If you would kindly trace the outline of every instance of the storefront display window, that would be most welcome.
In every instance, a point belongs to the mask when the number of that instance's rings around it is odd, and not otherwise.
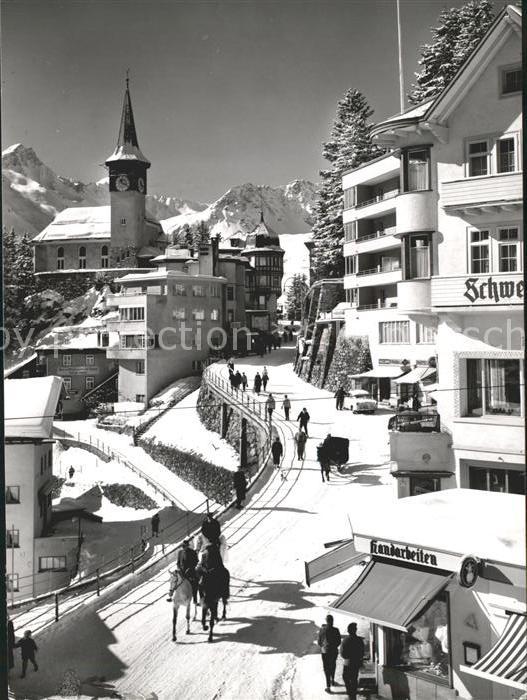
[[[519,360],[495,360],[467,359],[467,416],[498,415],[517,416],[521,415],[520,387],[521,381]]]
[[[417,672],[437,681],[448,683],[450,679],[450,669],[451,663],[449,645],[448,610],[447,593],[440,593],[427,608],[410,626],[407,632],[384,628],[387,653],[387,666],[398,668],[402,671]]]

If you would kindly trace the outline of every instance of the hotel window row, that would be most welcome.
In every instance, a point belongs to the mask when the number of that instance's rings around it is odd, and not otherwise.
[[[410,333],[410,320],[402,320],[400,321],[387,321],[379,322],[379,344],[408,344],[411,342]],[[437,332],[435,328],[416,323],[415,326],[415,342],[418,344],[435,344]]]
[[[469,230],[469,249],[468,272],[475,274],[483,274],[493,272],[518,272],[521,268],[521,256],[520,252],[521,234],[519,226],[505,226],[494,228],[488,228],[476,230]]]
[[[95,366],[95,356],[92,354],[88,354],[84,356],[76,356],[83,360],[84,358],[84,364],[87,366]],[[62,354],[62,366],[67,367],[72,367],[72,354]],[[82,367],[82,362],[78,364]]]

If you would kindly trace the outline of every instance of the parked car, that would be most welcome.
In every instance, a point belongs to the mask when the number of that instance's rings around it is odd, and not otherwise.
[[[364,413],[374,414],[378,407],[377,402],[367,391],[361,389],[357,390],[353,390],[349,392],[348,405],[349,409],[355,413],[363,412]]]

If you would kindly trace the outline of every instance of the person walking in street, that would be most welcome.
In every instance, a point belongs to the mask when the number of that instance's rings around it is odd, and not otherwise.
[[[273,463],[275,467],[279,468],[281,459],[283,454],[283,446],[278,436],[277,436],[272,444],[271,448],[273,459]]]
[[[219,521],[215,518],[211,512],[208,512],[202,524],[201,528],[201,532],[210,542],[218,544],[221,533],[221,527]]]
[[[323,668],[326,681],[325,691],[331,694],[331,686],[335,686],[335,678],[336,662],[341,642],[341,635],[339,629],[333,625],[334,619],[332,615],[326,615],[326,624],[322,625],[318,637],[318,642],[321,652]]]
[[[248,380],[246,375],[244,371],[241,375],[242,390],[245,391],[246,391],[248,384]]]
[[[228,367],[230,372],[234,373],[234,358],[232,357],[230,357],[227,363],[227,367]]]
[[[266,403],[266,407],[269,418],[270,423],[272,419],[272,414],[276,406],[276,402],[271,392],[267,399]]]
[[[348,634],[342,642],[340,649],[340,653],[343,660],[343,681],[345,685],[348,696],[351,700],[357,700],[358,674],[363,662],[364,652],[364,644],[362,638],[358,637],[356,633],[357,627],[356,623],[350,623],[347,628]]]
[[[242,382],[242,377],[240,372],[238,371],[234,374],[235,382],[235,388],[237,391],[240,387]]]
[[[345,395],[346,397],[346,392],[342,386],[341,387],[340,385],[335,394],[336,402],[336,409],[339,410],[343,410],[344,401]]]
[[[253,389],[258,396],[261,390],[262,383],[262,379],[259,373],[257,372],[254,378]]]
[[[307,440],[307,434],[300,429],[297,432],[294,437],[294,440],[297,447],[297,454],[298,460],[303,460],[305,456],[305,447]]]
[[[233,479],[234,487],[236,495],[236,502],[235,507],[240,510],[243,506],[243,502],[246,498],[247,486],[247,481],[245,473],[241,465],[239,465],[237,471],[233,475]]]
[[[282,405],[284,412],[286,421],[289,421],[291,405],[291,402],[287,395],[285,395]]]
[[[73,466],[70,466],[69,471],[68,469],[69,479],[72,480],[75,472],[75,470]]]
[[[178,550],[176,563],[177,569],[181,575],[191,583],[193,596],[193,601],[197,606],[198,602],[198,580],[196,572],[196,567],[198,563],[198,554],[190,545],[190,541],[187,537],[182,543],[182,547]]]
[[[151,521],[152,537],[159,537],[159,532],[160,518],[159,513],[155,513],[153,517],[152,515]]]
[[[310,419],[310,415],[304,407],[298,416],[297,419],[300,425],[300,429],[304,431],[307,437],[309,437],[308,430],[308,424]]]
[[[17,642],[15,646],[21,649],[22,665],[22,671],[21,678],[25,678],[28,662],[31,661],[35,671],[38,671],[38,666],[35,659],[35,652],[39,650],[31,635],[31,630],[24,631],[24,637]]]
[[[330,455],[329,448],[331,437],[329,433],[324,441],[318,445],[317,452],[317,457],[320,465],[322,480],[324,483],[325,479],[328,483],[330,480]]]
[[[262,382],[264,391],[266,391],[266,388],[269,381],[269,376],[268,371],[266,366],[264,366],[262,374]]]

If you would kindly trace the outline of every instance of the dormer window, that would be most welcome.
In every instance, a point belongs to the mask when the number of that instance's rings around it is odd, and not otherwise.
[[[512,66],[501,69],[501,93],[503,96],[522,93],[522,71],[520,66]]]

